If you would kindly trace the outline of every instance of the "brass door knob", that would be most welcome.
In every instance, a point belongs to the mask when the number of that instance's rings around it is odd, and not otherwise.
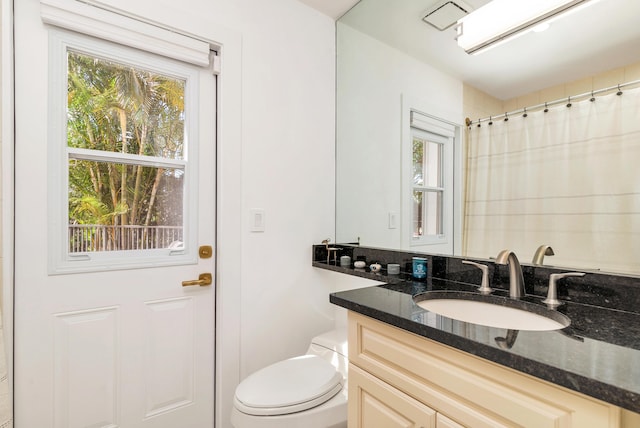
[[[182,286],[207,286],[211,284],[212,284],[212,274],[210,273],[204,273],[199,275],[199,279],[195,280],[191,280],[185,281],[182,282]]]

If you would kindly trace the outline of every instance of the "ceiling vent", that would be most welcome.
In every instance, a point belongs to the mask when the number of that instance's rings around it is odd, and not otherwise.
[[[452,1],[443,0],[438,2],[423,13],[422,20],[439,30],[442,31],[452,26],[461,18],[470,13],[473,9],[468,5],[460,0]]]

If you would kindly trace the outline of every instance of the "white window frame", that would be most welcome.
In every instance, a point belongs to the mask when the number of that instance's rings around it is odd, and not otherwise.
[[[410,249],[414,251],[453,255],[459,250],[461,241],[460,236],[460,214],[456,213],[455,206],[461,206],[462,188],[460,181],[460,162],[462,126],[457,121],[459,115],[455,112],[446,111],[436,104],[410,95],[402,94],[402,109],[401,132],[402,136],[401,153],[402,174],[401,183],[401,242],[402,248]],[[413,127],[426,132],[444,137],[447,141],[444,147],[443,160],[443,188],[447,195],[443,201],[443,234],[436,236],[428,236],[421,239],[414,239],[412,218],[413,206]]]
[[[411,210],[411,246],[434,244],[441,244],[449,242],[446,232],[447,220],[445,202],[450,195],[451,190],[449,187],[446,178],[452,167],[447,165],[447,156],[453,143],[452,138],[441,135],[413,126],[411,128],[412,150],[411,156],[413,160],[413,142],[416,138],[428,143],[434,143],[441,146],[439,164],[440,186],[434,187],[426,184],[420,185],[415,184],[413,174],[411,178],[411,192],[412,198],[415,191],[441,193],[441,201],[438,215],[441,219],[441,227],[442,233],[438,234],[426,234],[416,237],[413,233],[414,226],[416,219],[414,218],[415,210]],[[426,201],[423,196],[423,224],[427,224],[426,219],[428,217]]]
[[[49,56],[49,125],[48,160],[48,202],[49,224],[48,231],[49,263],[49,274],[58,274],[177,265],[197,263],[198,210],[197,201],[198,153],[197,155],[199,118],[198,108],[199,68],[182,62],[59,29],[51,28],[50,33]],[[178,79],[185,80],[185,147],[182,160],[145,157],[139,160],[137,155],[87,151],[68,147],[66,134],[67,96],[67,51],[72,51],[155,72]],[[68,239],[68,166],[71,153],[99,160],[115,160],[119,163],[135,163],[155,167],[184,169],[183,224],[184,249],[160,249],[70,253]]]

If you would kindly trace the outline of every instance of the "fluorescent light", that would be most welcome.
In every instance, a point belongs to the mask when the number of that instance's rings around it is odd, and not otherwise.
[[[543,32],[550,28],[550,24],[548,22],[544,22],[542,23],[537,25],[533,27],[532,27],[531,31],[536,33]]]
[[[493,0],[457,21],[457,44],[470,54],[476,54],[519,36],[527,32],[543,22],[550,22],[581,6],[594,3],[598,0],[535,0],[525,1],[503,0]]]

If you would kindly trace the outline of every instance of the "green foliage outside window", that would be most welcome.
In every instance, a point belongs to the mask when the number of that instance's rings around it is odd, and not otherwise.
[[[69,147],[108,152],[175,159],[184,159],[185,115],[184,109],[185,81],[78,53],[69,52],[68,59],[67,143]],[[121,162],[83,160],[70,157],[69,163],[69,225],[147,226],[182,226],[183,170],[131,165]],[[109,249],[127,249],[121,243]]]

